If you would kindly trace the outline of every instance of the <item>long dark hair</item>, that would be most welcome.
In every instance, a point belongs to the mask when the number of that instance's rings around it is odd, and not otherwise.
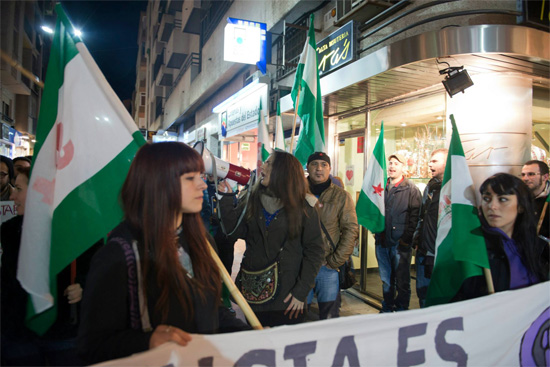
[[[176,233],[176,220],[181,211],[182,196],[180,177],[187,172],[204,172],[203,160],[195,150],[182,143],[168,142],[145,145],[137,152],[121,191],[121,197],[125,218],[134,232],[139,236],[139,245],[143,247],[143,278],[147,279],[148,273],[154,269],[157,283],[161,290],[161,294],[155,306],[156,311],[160,311],[164,322],[168,314],[170,294],[176,294],[188,321],[194,317],[193,303],[190,288],[204,300],[206,291],[213,292],[218,300],[221,291],[220,274],[210,254],[205,238],[205,229],[199,213],[183,214],[181,234],[189,245],[189,254],[192,261],[195,281],[189,280],[179,262],[177,254],[178,240]]]
[[[300,235],[303,215],[305,214],[305,198],[308,191],[308,187],[303,169],[300,163],[293,155],[286,152],[276,150],[272,154],[272,167],[269,182],[267,189],[277,198],[281,201],[288,218],[289,238],[294,238]],[[260,204],[260,196],[263,190],[262,184],[258,180],[251,193],[248,206],[247,217],[248,220],[257,214],[257,211]]]
[[[482,195],[487,194],[489,186],[496,195],[515,195],[518,203],[518,212],[514,224],[512,238],[517,244],[518,251],[523,262],[528,269],[542,280],[546,280],[548,276],[541,263],[540,254],[536,250],[536,246],[537,238],[534,203],[532,194],[527,185],[519,178],[507,173],[497,173],[484,181],[479,190]]]

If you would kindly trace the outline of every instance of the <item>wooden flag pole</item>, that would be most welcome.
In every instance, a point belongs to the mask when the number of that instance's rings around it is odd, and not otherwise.
[[[208,244],[212,258],[213,258],[222,276],[223,281],[227,287],[236,303],[240,307],[252,328],[258,330],[262,330],[263,328],[259,320],[250,307],[248,303],[244,298],[236,286],[220,259],[218,255],[211,245],[209,241],[205,239]]]
[[[295,132],[297,119],[297,109],[299,109],[296,106],[294,113],[294,118],[292,131],[291,138],[289,154],[293,154],[293,149]],[[301,83],[298,88],[298,91],[296,99],[297,103],[297,106],[299,105],[299,101],[301,89]]]
[[[487,283],[488,291],[489,294],[493,294],[495,293],[493,279],[492,280],[492,275],[490,269],[486,268],[483,268],[483,272]]]
[[[545,216],[548,205],[548,201],[547,200],[544,204],[539,221],[537,225],[537,229],[536,233],[539,234],[540,229],[544,218]]]

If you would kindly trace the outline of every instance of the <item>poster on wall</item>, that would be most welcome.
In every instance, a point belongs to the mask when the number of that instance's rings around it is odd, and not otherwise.
[[[364,136],[359,136],[357,140],[357,153],[360,154],[364,153]]]
[[[348,186],[353,186],[354,184],[354,165],[348,165],[346,166],[345,177],[345,185]]]

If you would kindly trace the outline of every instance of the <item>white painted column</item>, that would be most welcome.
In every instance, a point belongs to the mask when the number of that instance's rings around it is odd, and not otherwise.
[[[532,128],[532,83],[530,79],[518,75],[498,73],[471,76],[474,85],[451,98],[447,94],[447,141],[450,142],[452,130],[449,116],[453,113],[476,190],[476,192],[486,178],[498,172],[505,172],[516,175],[520,173],[523,163],[530,159]]]

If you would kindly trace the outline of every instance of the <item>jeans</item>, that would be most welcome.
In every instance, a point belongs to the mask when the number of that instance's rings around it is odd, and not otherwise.
[[[421,308],[425,308],[425,303],[427,292],[428,287],[430,283],[430,279],[425,276],[425,265],[426,255],[420,255],[417,251],[416,262],[416,285],[417,295],[419,300],[419,304]]]
[[[384,247],[376,244],[375,249],[379,267],[379,272],[383,285],[383,293],[382,312],[388,312],[408,310],[411,296],[410,279],[410,267],[412,255],[412,250],[410,247],[406,248],[396,245],[389,247]]]
[[[312,303],[314,295],[316,295],[319,308],[319,319],[339,318],[339,302],[336,302],[338,298],[340,289],[339,288],[339,273],[336,269],[331,269],[323,265],[320,270],[315,280],[315,285],[308,295],[307,300],[308,307]]]

